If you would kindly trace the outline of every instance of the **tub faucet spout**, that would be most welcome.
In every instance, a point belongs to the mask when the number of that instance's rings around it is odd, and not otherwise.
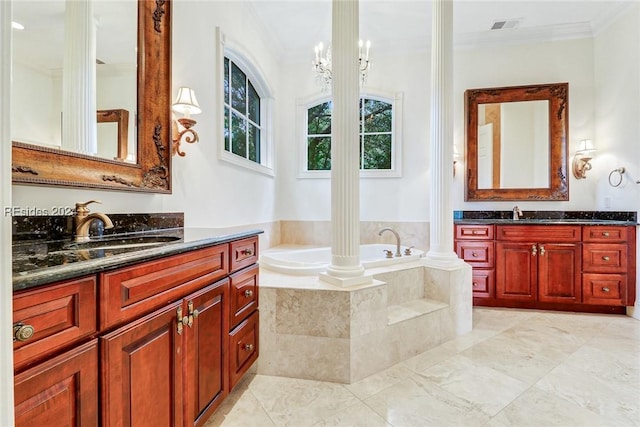
[[[393,233],[396,239],[396,251],[395,256],[397,257],[401,257],[402,255],[401,251],[400,250],[401,243],[400,242],[400,237],[398,233],[393,229],[388,227],[380,230],[378,234],[379,234],[380,237],[385,231],[389,231]]]

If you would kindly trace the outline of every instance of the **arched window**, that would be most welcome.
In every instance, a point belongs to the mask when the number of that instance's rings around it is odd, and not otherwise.
[[[398,118],[402,96],[398,94],[392,97],[368,95],[361,95],[359,103],[359,136],[360,168],[364,176],[399,176],[400,172],[399,127],[395,124]],[[315,176],[322,177],[329,176],[318,171],[329,171],[331,167],[331,124],[332,104],[330,100],[323,99],[304,103],[304,150],[302,175],[308,177]]]

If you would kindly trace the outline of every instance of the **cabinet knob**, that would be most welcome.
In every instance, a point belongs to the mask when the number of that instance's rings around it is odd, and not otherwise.
[[[473,282],[473,287],[477,287],[478,285],[478,283],[477,282]]]
[[[534,245],[532,245],[531,250],[532,256],[536,256],[537,254],[537,247],[534,243]]]
[[[602,287],[602,291],[606,293],[610,292],[610,288],[606,287]]]
[[[606,232],[602,232],[602,236],[605,237],[609,237],[609,232],[605,231]]]
[[[604,256],[601,258],[605,261],[609,261],[610,259],[610,257],[608,256]]]
[[[545,249],[543,245],[540,245],[539,252],[540,250],[540,256],[544,256],[545,252]]]
[[[476,251],[472,252],[472,257],[477,257],[478,256],[476,252],[474,252]]]
[[[248,343],[244,345],[244,350],[246,350],[248,352],[252,352],[254,347],[253,344],[250,344]]]
[[[245,289],[244,296],[247,298],[252,298],[253,296],[253,291],[249,289],[247,289],[246,291]]]
[[[13,342],[19,341],[22,342],[26,341],[31,338],[35,334],[35,330],[32,325],[25,324],[21,323],[17,323],[13,325]]]
[[[241,255],[249,256],[253,255],[253,250],[251,249],[242,249],[240,252]]]

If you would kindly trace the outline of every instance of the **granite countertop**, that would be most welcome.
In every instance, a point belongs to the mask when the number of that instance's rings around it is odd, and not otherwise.
[[[133,239],[153,237],[161,242],[147,246],[140,246],[123,244],[98,248],[78,249],[72,239],[56,240],[27,240],[13,241],[13,291],[22,290],[49,283],[96,273],[159,258],[261,234],[264,231],[255,229],[231,231],[227,229],[201,228],[184,228],[183,227],[128,233],[105,235],[103,240]],[[100,238],[92,240],[92,244],[101,242]]]
[[[517,220],[513,220],[513,211],[454,211],[454,224],[486,224],[509,225],[526,225],[530,224],[551,225],[609,225],[632,226],[638,225],[636,212],[628,211],[530,211],[522,210],[522,216]]]

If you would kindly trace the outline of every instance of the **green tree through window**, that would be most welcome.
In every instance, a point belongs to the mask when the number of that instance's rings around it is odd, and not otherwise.
[[[393,105],[387,102],[363,97],[360,101],[359,108],[360,112],[359,135],[360,157],[360,169],[371,170],[392,170],[393,118]],[[325,101],[307,109],[307,170],[331,170],[331,122],[332,106],[331,101]]]
[[[260,141],[261,137],[260,98],[252,83],[244,72],[229,58],[224,57],[224,126],[225,150],[260,164]]]

